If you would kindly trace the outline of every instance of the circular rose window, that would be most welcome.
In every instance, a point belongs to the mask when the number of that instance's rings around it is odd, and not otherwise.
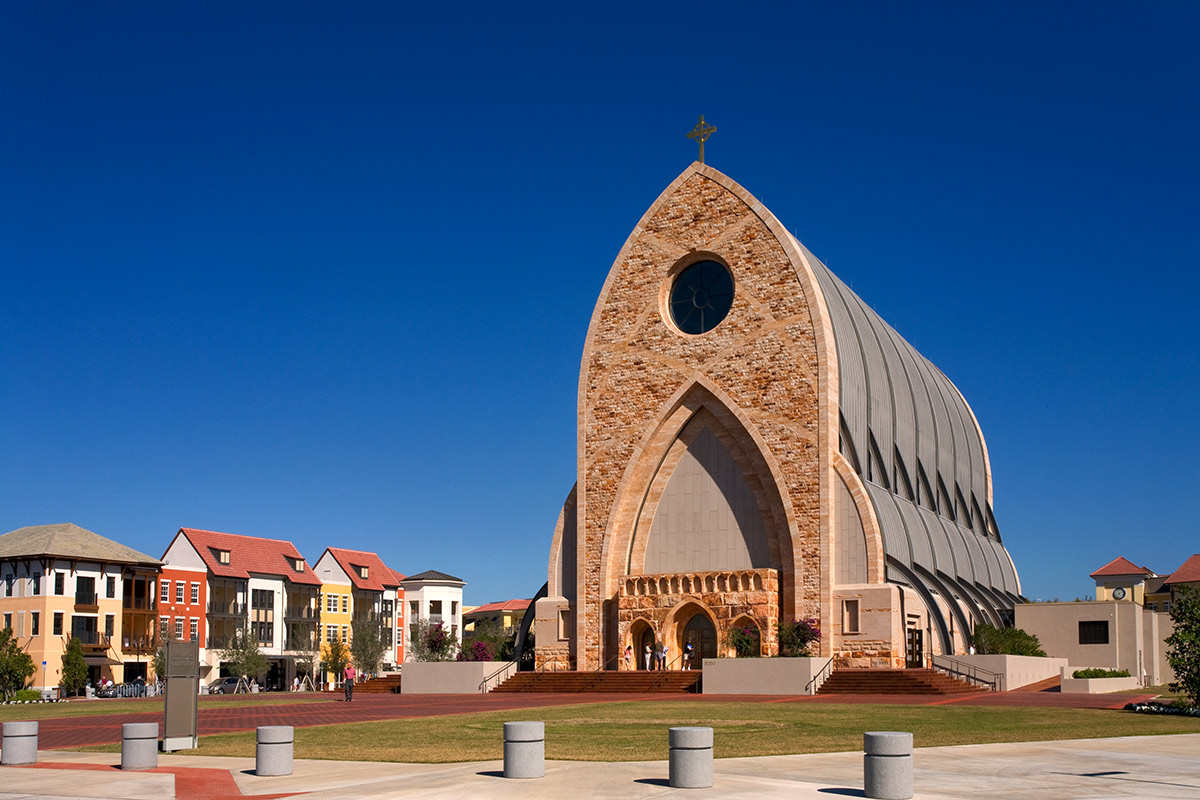
[[[670,292],[669,303],[671,318],[680,331],[689,334],[702,334],[716,327],[725,317],[731,308],[734,289],[732,276],[726,267],[716,261],[701,261],[690,265],[677,276]]]

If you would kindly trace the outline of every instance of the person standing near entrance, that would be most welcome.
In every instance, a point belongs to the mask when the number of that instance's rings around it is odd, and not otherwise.
[[[692,661],[694,654],[694,646],[690,638],[685,644],[683,650],[683,670],[690,670]]]
[[[631,645],[627,645],[624,651],[624,666],[626,671],[632,670],[632,649]]]
[[[352,665],[347,664],[343,674],[345,701],[350,703],[353,698],[353,689],[356,676],[356,672]]]
[[[649,671],[653,669],[653,654],[651,645],[647,643],[644,649],[644,657],[645,669]]]

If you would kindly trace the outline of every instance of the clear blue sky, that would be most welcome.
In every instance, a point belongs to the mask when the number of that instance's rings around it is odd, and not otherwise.
[[[588,319],[612,260],[643,211],[696,154],[686,134],[701,113],[719,129],[707,146],[708,162],[741,183],[963,390],[983,426],[995,472],[995,513],[1030,598],[1072,597],[1093,591],[1088,573],[1119,554],[1164,573],[1200,549],[1195,510],[1200,488],[1197,356],[1200,4],[1083,2],[735,4],[478,4],[5,3],[0,10],[0,530],[68,520],[157,556],[180,525],[291,539],[311,561],[329,544],[374,550],[403,573],[439,569],[465,578],[468,604],[529,595],[543,583],[553,522],[574,479],[577,375]]]

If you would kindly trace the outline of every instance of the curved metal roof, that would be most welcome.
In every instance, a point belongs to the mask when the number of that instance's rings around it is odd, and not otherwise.
[[[866,485],[882,529],[886,556],[907,568],[917,567],[966,596],[980,586],[1012,601],[1019,597],[1019,581],[1001,541],[991,508],[991,477],[985,442],[971,410],[956,386],[793,236],[793,242],[811,263],[830,312],[838,359],[842,449]]]

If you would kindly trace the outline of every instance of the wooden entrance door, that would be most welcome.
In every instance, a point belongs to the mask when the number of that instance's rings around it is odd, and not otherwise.
[[[717,637],[715,628],[711,620],[704,613],[697,613],[689,620],[684,629],[682,639],[679,646],[681,653],[684,644],[690,640],[693,644],[696,659],[693,668],[700,668],[702,664],[701,658],[717,658]]]

